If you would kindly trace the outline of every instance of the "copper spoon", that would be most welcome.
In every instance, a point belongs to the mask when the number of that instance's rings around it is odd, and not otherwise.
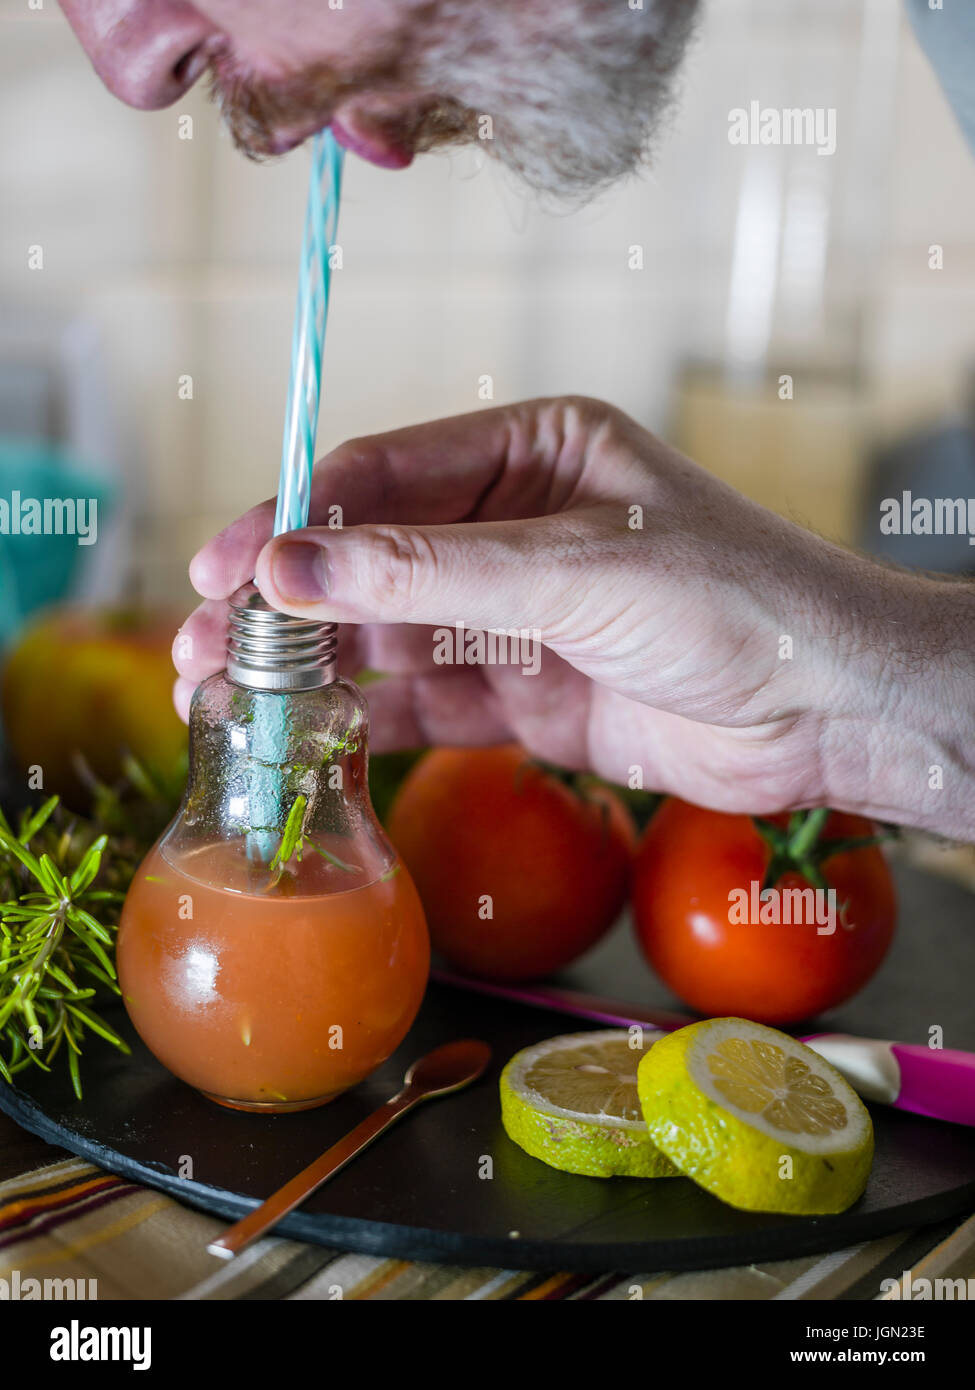
[[[458,1091],[480,1077],[491,1060],[491,1049],[482,1041],[468,1039],[449,1043],[434,1050],[412,1064],[404,1077],[404,1088],[249,1214],[233,1225],[207,1246],[209,1253],[229,1259],[270,1229],[393,1124],[397,1119],[422,1101]]]

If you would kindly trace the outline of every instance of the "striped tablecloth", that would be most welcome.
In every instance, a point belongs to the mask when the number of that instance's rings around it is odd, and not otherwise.
[[[821,1256],[710,1271],[671,1273],[665,1270],[581,1274],[559,1269],[536,1272],[418,1263],[353,1254],[272,1237],[264,1239],[231,1262],[221,1263],[206,1253],[206,1246],[225,1223],[70,1156],[0,1182],[0,1277],[23,1288],[25,1280],[74,1280],[75,1294],[100,1300],[128,1299],[169,1300],[523,1300],[859,1300],[881,1298],[881,1280],[893,1278],[975,1278],[975,1217],[903,1232]]]

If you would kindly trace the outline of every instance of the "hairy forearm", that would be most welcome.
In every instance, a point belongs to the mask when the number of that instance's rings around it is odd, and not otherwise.
[[[975,840],[975,581],[907,574],[870,565],[859,630],[854,638],[847,671],[847,698],[824,719],[821,747],[823,773],[828,803],[958,839]]]

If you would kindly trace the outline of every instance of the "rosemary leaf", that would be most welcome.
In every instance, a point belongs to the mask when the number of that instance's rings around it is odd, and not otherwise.
[[[287,818],[280,843],[269,863],[269,870],[281,869],[292,859],[302,842],[302,826],[308,799],[300,793],[295,799]]]
[[[26,845],[48,820],[58,804],[57,796],[52,796],[31,816],[25,818],[22,824],[19,839],[22,844]]]
[[[90,1029],[111,1043],[125,1054],[129,1054],[131,1050],[126,1042],[113,1030],[89,1010],[80,1005],[68,1002],[66,1006],[68,1011],[84,1022]]]

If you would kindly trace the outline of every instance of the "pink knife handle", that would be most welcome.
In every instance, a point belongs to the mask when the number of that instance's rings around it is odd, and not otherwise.
[[[885,1041],[842,1034],[819,1034],[800,1039],[813,1050],[833,1064],[863,1098],[926,1116],[975,1127],[975,1054],[957,1050],[933,1049],[923,1045]]]
[[[927,1116],[975,1127],[975,1054],[952,1049],[933,1049],[923,1045],[891,1043],[890,1050],[900,1069],[901,1085],[897,1098],[893,1103],[896,1107]]]
[[[950,1122],[975,1126],[975,1053],[837,1034],[814,1034],[798,1038],[833,1064],[864,1099]],[[616,1026],[649,1025],[666,1032],[696,1021],[693,1017],[666,1010],[647,1009],[579,991],[546,985],[514,986],[477,980],[434,968],[430,978],[444,984]]]

